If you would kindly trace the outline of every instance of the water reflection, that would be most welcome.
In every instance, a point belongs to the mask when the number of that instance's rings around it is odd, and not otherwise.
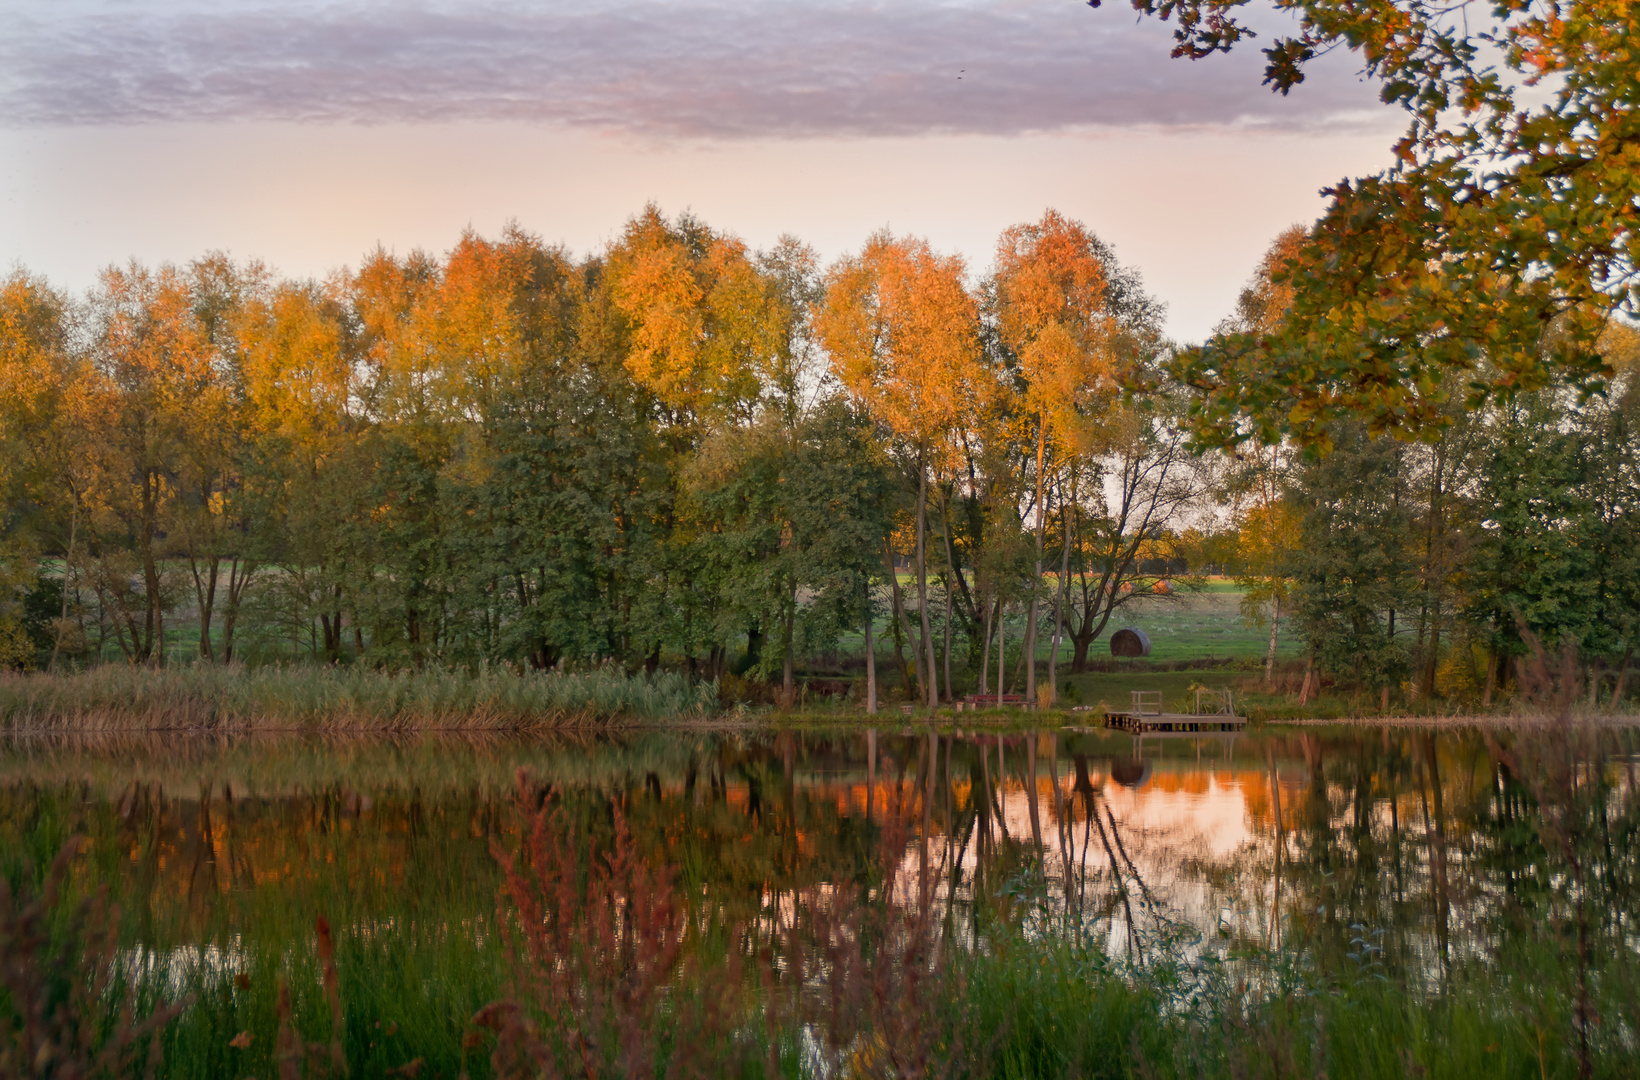
[[[1497,957],[1522,919],[1550,919],[1563,862],[1541,839],[1540,810],[1509,737],[1470,732],[1349,728],[1278,734],[1133,738],[1094,731],[651,732],[587,739],[199,740],[9,738],[0,751],[0,848],[9,874],[28,856],[42,862],[74,830],[91,841],[75,872],[82,884],[107,884],[127,914],[130,947],[232,956],[306,937],[315,911],[365,937],[461,936],[480,955],[496,910],[498,851],[517,850],[520,824],[512,799],[520,769],[531,778],[533,798],[599,830],[618,806],[644,854],[678,868],[681,888],[709,915],[774,943],[795,907],[820,887],[872,888],[892,859],[911,898],[941,905],[951,932],[978,934],[986,920],[1035,911],[1099,942],[1115,957],[1156,949],[1265,950],[1300,942],[1359,957],[1400,978],[1438,979],[1455,964]],[[1634,760],[1628,734],[1613,732],[1605,762],[1612,819],[1632,810]],[[1629,853],[1621,845],[1603,870],[1610,878]]]

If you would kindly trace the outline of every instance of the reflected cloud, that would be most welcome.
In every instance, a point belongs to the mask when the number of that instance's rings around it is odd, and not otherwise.
[[[545,4],[514,0],[480,5],[374,2],[264,4],[92,3],[81,1],[9,13],[10,31],[0,43],[0,121],[10,126],[116,125],[184,121],[287,120],[372,123],[520,120],[661,138],[805,138],[1240,126],[1293,132],[1384,123],[1385,111],[1346,61],[1324,66],[1287,99],[1260,86],[1262,59],[1256,48],[1199,62],[1169,60],[1169,27],[1112,9],[1092,11],[1076,0],[974,0],[970,2],[666,3]]]

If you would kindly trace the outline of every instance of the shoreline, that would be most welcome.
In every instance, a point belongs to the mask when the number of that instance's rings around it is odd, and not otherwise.
[[[476,736],[526,738],[533,736],[594,736],[598,734],[671,732],[700,734],[788,729],[992,729],[1027,728],[1059,730],[1081,726],[1115,735],[1127,733],[1096,724],[1080,725],[1081,717],[1068,712],[1016,709],[975,712],[899,713],[776,713],[665,718],[608,716],[530,721],[451,723],[317,721],[293,724],[286,719],[267,723],[238,719],[209,724],[144,724],[138,717],[127,723],[84,723],[68,717],[53,723],[0,726],[0,738],[141,735],[183,737],[309,736],[395,739],[418,736]],[[1288,718],[1252,721],[1241,734],[1256,734],[1290,728],[1357,728],[1362,727],[1507,730],[1552,727],[1563,724],[1617,729],[1640,728],[1640,714],[1578,713],[1564,719],[1552,715],[1472,714]]]

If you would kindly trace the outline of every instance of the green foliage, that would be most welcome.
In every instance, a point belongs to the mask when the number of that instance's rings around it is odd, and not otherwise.
[[[1591,506],[1583,491],[1584,469],[1582,440],[1562,427],[1564,416],[1547,395],[1533,395],[1501,411],[1489,461],[1483,470],[1480,503],[1485,509],[1471,567],[1470,613],[1491,632],[1493,651],[1522,656],[1527,650],[1516,628],[1519,621],[1556,649],[1564,642],[1582,643],[1592,628],[1598,577],[1595,572]]]
[[[1016,658],[1057,637],[1079,675],[1115,625],[1186,626],[1205,565],[1236,573],[1252,622],[1280,612],[1266,651],[1301,640],[1332,674],[1365,687],[1483,694],[1519,647],[1513,620],[1618,669],[1640,634],[1636,332],[1615,322],[1600,343],[1612,375],[1593,397],[1549,388],[1517,361],[1529,344],[1551,368],[1578,330],[1551,318],[1540,341],[1474,349],[1469,372],[1514,394],[1465,410],[1445,357],[1459,337],[1412,319],[1380,335],[1381,310],[1292,341],[1331,294],[1291,269],[1314,254],[1301,230],[1280,236],[1207,356],[1237,336],[1322,357],[1308,368],[1224,369],[1235,395],[1185,362],[1168,373],[1158,305],[1097,236],[1054,212],[1004,233],[994,274],[976,288],[922,240],[881,235],[823,276],[814,252],[788,237],[762,253],[692,217],[647,208],[603,252],[578,260],[511,225],[493,239],[467,233],[444,255],[372,253],[357,270],[322,282],[277,280],[260,264],[211,255],[184,266],[115,268],[80,302],[18,272],[0,288],[0,667],[292,663],[399,670],[672,671],[706,683],[735,674],[732,700],[793,702],[801,664],[834,675],[868,623],[897,660],[883,682],[927,702],[988,681],[999,629]],[[1329,381],[1417,334],[1427,381],[1407,399],[1390,364],[1340,389]],[[1220,455],[1190,444],[1191,419],[1227,418],[1264,441]],[[1233,509],[1236,533],[1213,527],[1210,498]],[[1270,426],[1270,394],[1305,397]],[[1469,290],[1482,318],[1510,295]],[[215,715],[184,693],[191,725]],[[1348,329],[1360,350],[1326,358]],[[1300,441],[1335,453],[1298,458]],[[1423,443],[1386,441],[1417,428]]]
[[[1291,500],[1302,509],[1298,542],[1289,553],[1293,609],[1301,632],[1326,669],[1352,673],[1374,684],[1400,681],[1408,667],[1408,654],[1392,627],[1395,610],[1405,611],[1411,601],[1413,567],[1408,544],[1415,518],[1405,497],[1408,477],[1404,444],[1369,437],[1362,425],[1352,425],[1334,435],[1335,450],[1324,458],[1305,462],[1294,473]]]

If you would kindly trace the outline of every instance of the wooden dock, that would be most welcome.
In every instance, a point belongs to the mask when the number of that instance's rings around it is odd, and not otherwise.
[[[1105,716],[1105,728],[1124,731],[1134,734],[1176,733],[1241,732],[1248,721],[1243,717],[1224,714],[1111,712]]]
[[[1220,732],[1239,732],[1245,728],[1247,719],[1234,714],[1231,691],[1196,690],[1195,711],[1188,713],[1164,712],[1162,706],[1162,694],[1158,691],[1132,691],[1132,705],[1129,710],[1107,712],[1104,725],[1109,729],[1120,730],[1136,735],[1170,733],[1174,734]]]

